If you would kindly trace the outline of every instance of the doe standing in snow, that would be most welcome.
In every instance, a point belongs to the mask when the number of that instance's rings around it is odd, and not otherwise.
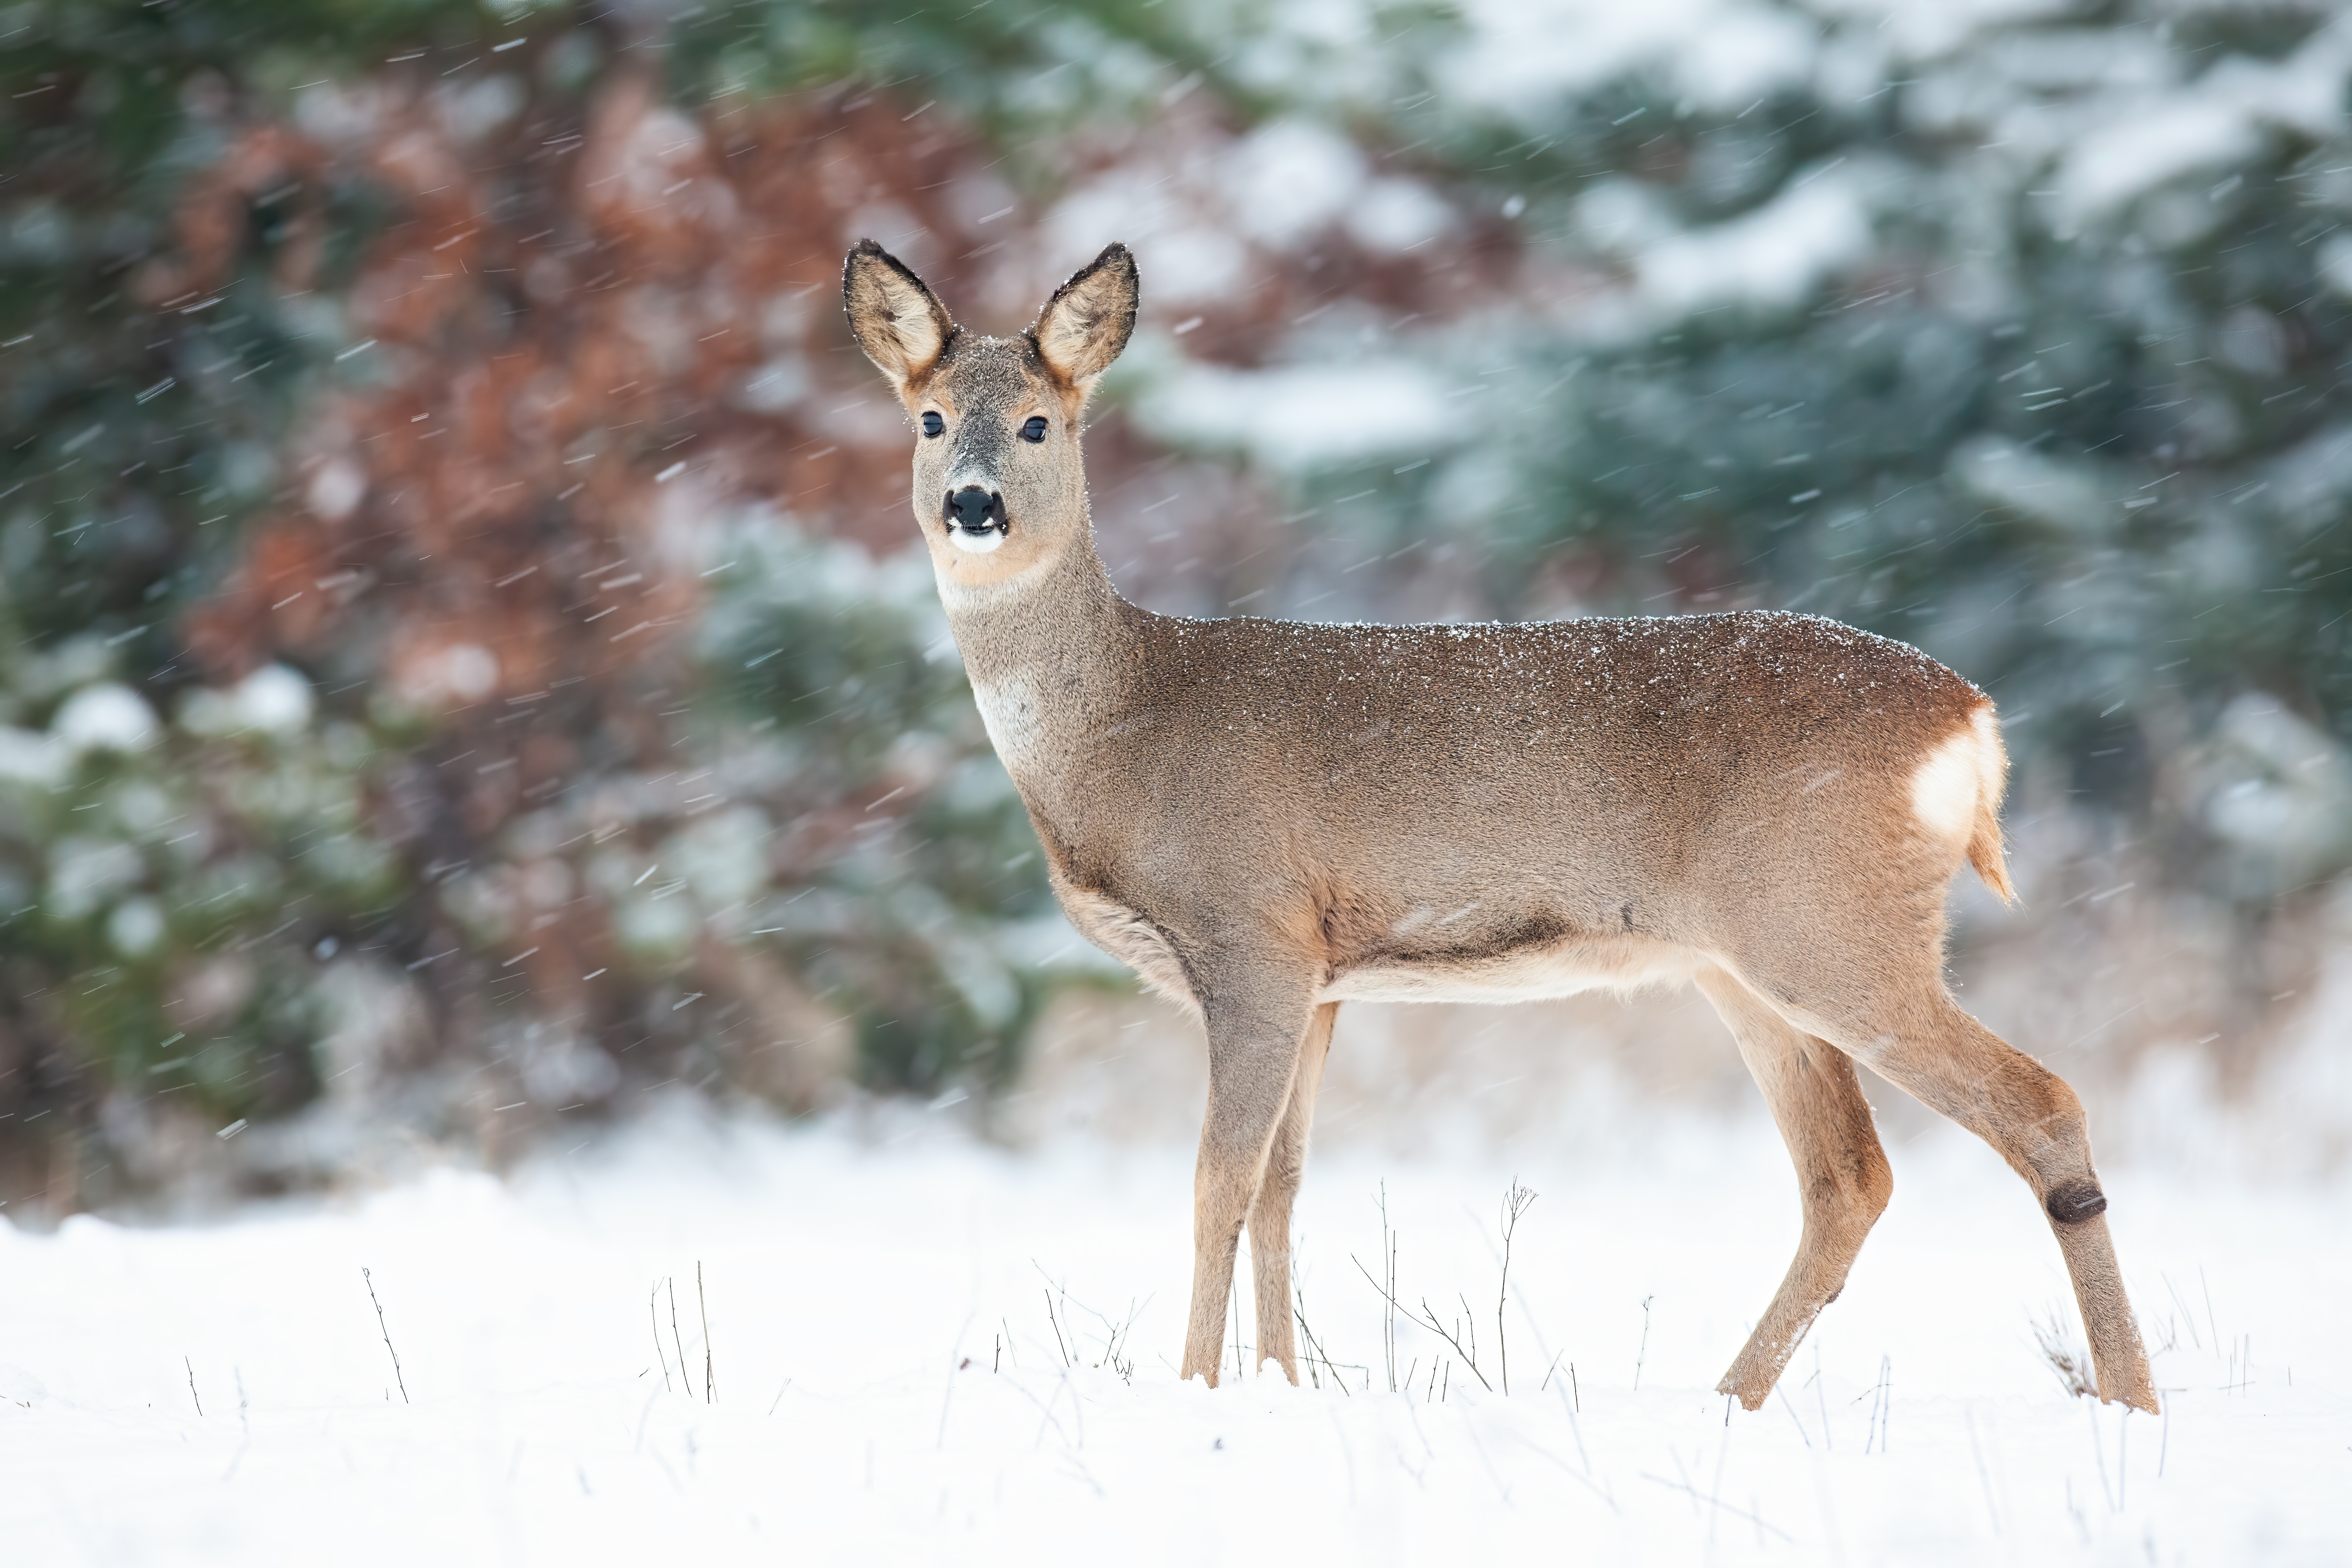
[[[1162,617],[1122,601],[1096,553],[1079,444],[1088,394],[1128,342],[1139,301],[1134,260],[1117,244],[1055,291],[1028,331],[1007,338],[966,333],[912,271],[868,239],[849,252],[843,287],[852,330],[916,423],[912,503],[987,730],[1034,819],[1060,903],[1077,929],[1203,1021],[1211,1084],[1196,1171],[1195,1268],[1182,1373],[1217,1383],[1228,1291],[1242,1228],[1254,1245],[1259,1349],[1296,1382],[1288,1226],[1337,1007],[1345,999],[1504,1002],[1687,978],[1716,1005],[1766,1098],[1797,1164],[1805,1222],[1797,1258],[1719,1388],[1758,1408],[1815,1316],[1836,1295],[1892,1184],[1854,1063],[1859,1061],[1987,1140],[2029,1184],[2056,1232],[2089,1332],[2101,1396],[2154,1411],[2157,1399],[2111,1243],[2080,1101],[2064,1083],[1960,1010],[1942,980],[1945,889],[1962,858],[2007,897],[1998,813],[2007,766],[1990,702],[1969,683],[1910,647],[1819,618],[1758,613],[1656,619],[1391,627]]]

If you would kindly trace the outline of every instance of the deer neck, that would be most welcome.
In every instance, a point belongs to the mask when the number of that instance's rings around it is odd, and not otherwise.
[[[1127,679],[1138,612],[1118,595],[1095,549],[1090,522],[1083,522],[1074,540],[1055,559],[1019,577],[985,584],[965,584],[940,574],[939,585],[948,619],[992,742],[1016,784],[1033,806],[1054,816],[1059,784],[1093,736],[1116,721],[1128,703]]]

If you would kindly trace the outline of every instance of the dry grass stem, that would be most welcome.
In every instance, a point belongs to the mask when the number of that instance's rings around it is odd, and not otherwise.
[[[410,1403],[404,1385],[404,1380],[395,1348],[390,1339],[383,1311],[373,1288],[371,1270],[363,1267],[362,1274],[379,1321],[379,1325],[395,1372],[395,1381],[402,1394],[404,1404]]]
[[[2051,1366],[2065,1391],[2077,1397],[2096,1398],[2096,1384],[2089,1356],[2075,1341],[2060,1317],[2053,1311],[2031,1325],[2042,1359]]]
[[[1339,1370],[1328,1357],[1327,1349],[1312,1329],[1305,1314],[1303,1288],[1294,1283],[1296,1300],[1295,1315],[1308,1352],[1306,1358],[1310,1376],[1318,1389],[1321,1384],[1315,1369],[1319,1360],[1323,1373],[1328,1373],[1342,1394],[1352,1396]],[[1351,1363],[1349,1369],[1365,1371],[1368,1385],[1370,1369],[1356,1367]]]
[[[1351,1254],[1351,1259],[1373,1288],[1381,1294],[1392,1310],[1401,1312],[1410,1321],[1438,1337],[1454,1350],[1484,1386],[1492,1392],[1493,1386],[1477,1365],[1475,1351],[1475,1318],[1453,1320],[1451,1328],[1442,1326],[1425,1298],[1422,1300],[1420,1314],[1402,1306],[1391,1290],[1374,1279]],[[1462,1299],[1466,1315],[1469,1311],[1466,1298]]]
[[[1043,1290],[1050,1323],[1053,1327],[1058,1349],[1063,1357],[1066,1367],[1075,1364],[1055,1314],[1052,1289],[1049,1286]]]
[[[715,1403],[715,1383],[713,1368],[713,1352],[708,1320],[707,1300],[704,1291],[702,1263],[697,1260],[697,1283],[698,1305],[701,1316],[706,1354],[706,1404]]]
[[[1394,1297],[1396,1279],[1397,1243],[1391,1228],[1385,1196],[1385,1184],[1383,1179],[1379,1189],[1379,1206],[1381,1217],[1386,1282],[1383,1321],[1387,1374],[1391,1392],[1397,1392],[1399,1385],[1394,1363],[1396,1352]],[[1409,1374],[1405,1385],[1409,1387],[1411,1379]]]
[[[663,1375],[666,1391],[674,1391],[670,1377],[667,1351],[660,1344],[658,1331],[658,1310],[657,1304],[661,1288],[661,1281],[656,1279],[650,1289],[648,1301],[649,1322]]]
[[[1504,1197],[1502,1224],[1503,1240],[1501,1272],[1496,1311],[1498,1366],[1502,1390],[1507,1396],[1509,1391],[1507,1340],[1505,1336],[1504,1318],[1508,1289],[1508,1273],[1514,1234],[1519,1219],[1538,1194],[1524,1186],[1515,1175]]]
[[[669,1299],[669,1305],[673,1333],[673,1342],[677,1352],[680,1384],[685,1384],[688,1364],[683,1352],[682,1338],[678,1330],[675,1295],[675,1285],[674,1277],[667,1277],[666,1283]],[[690,1384],[685,1390],[690,1394]]]

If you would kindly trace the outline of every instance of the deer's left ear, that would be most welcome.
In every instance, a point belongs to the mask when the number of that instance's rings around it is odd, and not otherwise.
[[[1095,380],[1118,357],[1132,332],[1139,300],[1139,284],[1134,258],[1122,244],[1112,243],[1090,264],[1065,282],[1045,303],[1030,332],[1048,370],[1083,393],[1090,390]]]

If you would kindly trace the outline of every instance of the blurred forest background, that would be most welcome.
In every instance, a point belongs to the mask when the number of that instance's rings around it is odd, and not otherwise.
[[[1025,817],[986,744],[912,534],[903,420],[839,323],[841,253],[868,233],[913,263],[968,323],[1007,331],[1109,238],[1138,250],[1146,312],[1098,406],[1088,458],[1106,559],[1129,597],[1170,613],[1423,620],[1780,606],[1832,615],[1922,646],[2000,700],[2016,767],[2010,814],[2021,914],[1963,891],[1954,953],[1971,1006],[2137,1122],[2228,1103],[2342,1101],[2292,1158],[2339,1159],[2351,1116],[2335,1031],[2352,1027],[2352,25],[2332,5],[2265,0],[1113,0],[875,5],[864,0],[23,0],[0,11],[0,1213],[24,1219],[173,1186],[279,1191],[430,1147],[505,1154],[677,1085],[803,1110],[901,1093],[1009,1129],[1052,1068],[1137,1028],[1198,1054],[1055,913]],[[1395,1017],[1369,1019],[1360,1092],[1409,1111],[1429,1081]],[[1709,1025],[1707,1084],[1738,1084],[1737,1059]]]

